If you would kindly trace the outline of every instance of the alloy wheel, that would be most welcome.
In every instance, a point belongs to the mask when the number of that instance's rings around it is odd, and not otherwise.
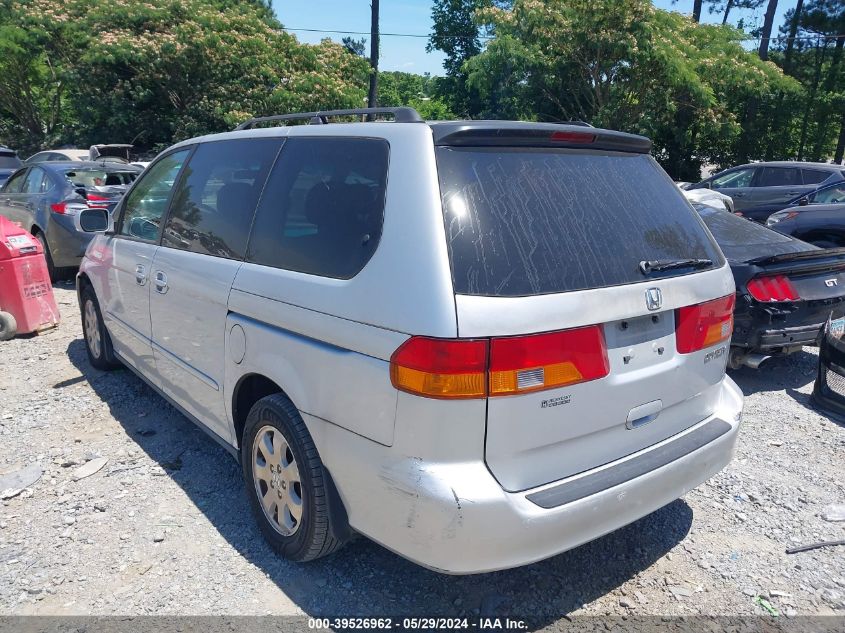
[[[255,436],[252,451],[252,467],[256,493],[265,516],[274,529],[284,536],[292,536],[300,526],[303,510],[302,487],[299,471],[292,450],[279,429],[268,425],[262,427]]]
[[[101,339],[97,312],[94,303],[90,299],[85,302],[84,318],[85,320],[85,332],[87,344],[92,355],[96,358],[100,358],[101,352]]]

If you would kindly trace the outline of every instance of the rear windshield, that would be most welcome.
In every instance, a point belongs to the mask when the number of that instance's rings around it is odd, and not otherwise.
[[[439,147],[436,151],[450,262],[456,294],[489,296],[519,296],[554,293],[613,286],[645,281],[638,264],[645,260],[711,259],[716,267],[724,263],[721,254],[694,211],[655,161],[648,155],[548,148],[469,148]],[[660,275],[664,277],[688,274],[697,270],[682,268]]]
[[[139,172],[131,171],[115,171],[100,169],[71,169],[64,172],[67,179],[75,185],[87,188],[105,186],[128,185],[132,183],[137,176]]]

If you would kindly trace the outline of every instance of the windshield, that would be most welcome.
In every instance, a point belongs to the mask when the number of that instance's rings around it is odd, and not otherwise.
[[[520,296],[563,292],[641,282],[647,279],[639,268],[642,261],[708,259],[714,262],[704,268],[720,266],[724,260],[702,223],[675,185],[648,155],[549,148],[471,148],[439,147],[436,151],[449,254],[455,293],[488,296]],[[703,270],[689,267],[669,270],[659,276],[677,276]]]
[[[830,187],[815,194],[812,199],[812,202],[816,204],[832,204],[845,202],[845,181],[835,186]]]
[[[130,185],[138,175],[135,171],[116,171],[100,169],[74,169],[64,172],[65,176],[69,180],[75,185],[87,188],[107,186]]]

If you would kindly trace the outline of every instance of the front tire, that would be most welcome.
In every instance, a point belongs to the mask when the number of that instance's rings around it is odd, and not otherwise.
[[[11,313],[0,311],[0,341],[4,341],[11,340],[17,334],[17,325],[15,317]]]
[[[282,393],[261,398],[252,408],[247,418],[241,445],[241,458],[250,506],[264,536],[275,551],[286,559],[299,562],[310,561],[332,553],[342,546],[345,540],[337,535],[346,533],[345,526],[335,525],[341,520],[333,515],[330,506],[331,492],[329,478],[306,426],[295,406]]]
[[[93,288],[86,284],[80,292],[80,306],[82,314],[82,325],[88,358],[91,365],[97,369],[104,370],[111,370],[119,368],[121,364],[114,353],[112,342],[103,322],[101,311]]]

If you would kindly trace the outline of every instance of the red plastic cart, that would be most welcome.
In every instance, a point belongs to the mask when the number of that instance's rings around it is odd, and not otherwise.
[[[19,226],[4,217],[0,216],[0,340],[9,340],[18,333],[31,333],[58,326],[60,318],[41,245],[39,241]]]

